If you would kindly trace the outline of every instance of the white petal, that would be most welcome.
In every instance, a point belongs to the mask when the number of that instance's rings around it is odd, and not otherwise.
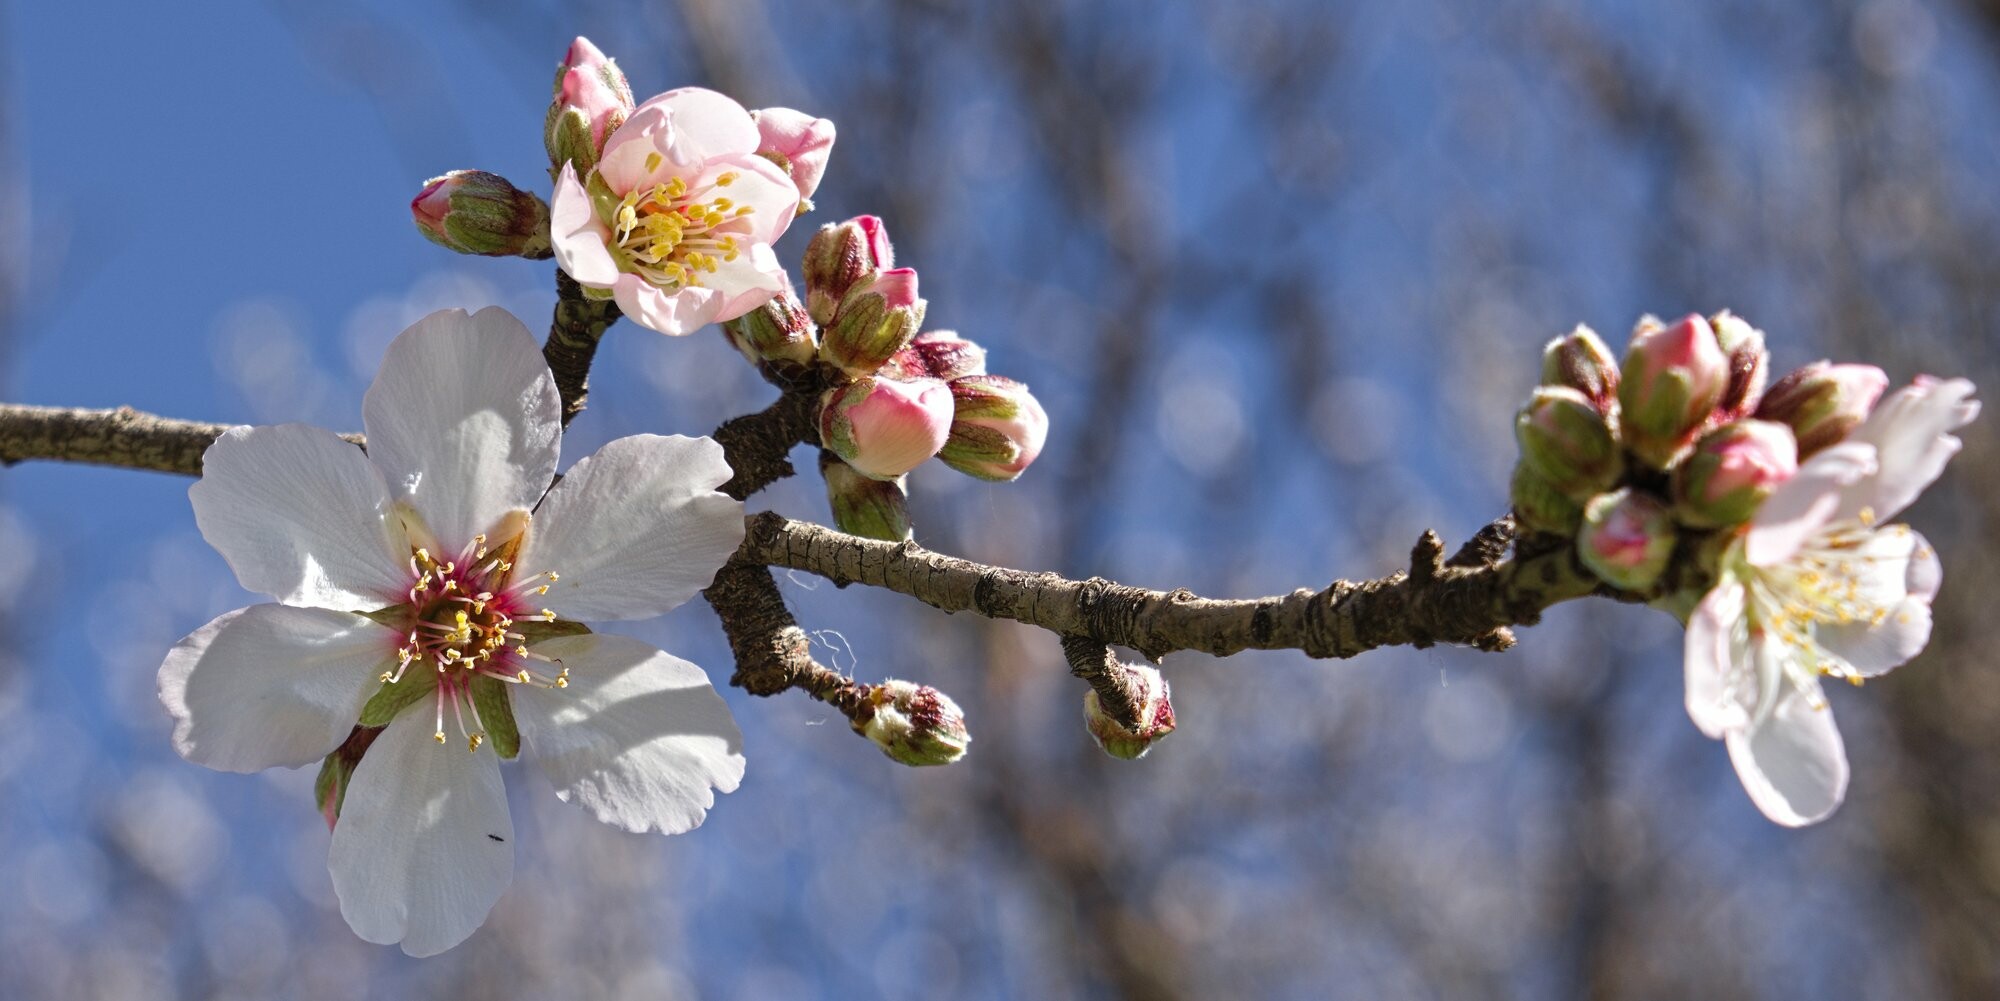
[[[189,761],[222,771],[251,772],[273,767],[294,767],[317,762],[347,737],[376,686],[373,680],[391,658],[398,639],[393,632],[361,616],[331,610],[260,604],[226,613],[185,637],[170,650],[159,672],[159,698],[175,722],[173,745]]]
[[[660,149],[674,162],[687,165],[730,154],[753,155],[761,143],[761,135],[749,112],[734,100],[715,91],[696,87],[686,87],[666,92],[642,103],[633,111],[632,118],[658,110],[665,112],[668,127]]]
[[[712,790],[733,791],[742,777],[741,735],[727,707],[700,668],[631,638],[597,634],[553,639],[534,648],[537,653],[558,659],[571,671],[567,689],[513,688],[513,709],[526,753],[537,759],[564,801],[580,804],[605,823],[632,832],[680,833],[699,825],[715,799]]]
[[[1728,732],[1748,725],[1757,700],[1755,667],[1750,661],[1745,586],[1733,575],[1725,575],[1696,608],[1688,620],[1684,650],[1685,702],[1688,713],[1699,729],[1710,738],[1720,739]]]
[[[1837,517],[1856,517],[1866,507],[1877,520],[1892,520],[1932,483],[1961,446],[1960,440],[1948,433],[1977,418],[1979,403],[1970,399],[1975,387],[1968,380],[1920,381],[1889,395],[1847,439],[1875,446],[1879,454],[1880,470],[1849,493]]]
[[[382,476],[361,450],[325,430],[301,424],[231,428],[205,451],[203,476],[189,490],[197,524],[206,540],[226,559],[244,587],[290,605],[372,610],[398,602],[408,583],[402,566],[410,556]]]
[[[507,511],[531,509],[552,480],[557,463],[560,434],[559,402],[554,380],[533,338],[520,321],[501,308],[490,307],[468,317],[461,309],[435,312],[403,332],[388,348],[382,367],[363,404],[370,456],[384,472],[392,495],[413,505],[441,545],[453,552],[497,524]]]
[[[1843,799],[1850,773],[1841,738],[1829,708],[1814,708],[1803,695],[1788,687],[1771,716],[1755,729],[1730,734],[1726,742],[1733,763],[1749,796],[1770,820],[1794,828],[1814,823],[1830,815]]]
[[[706,287],[691,287],[668,293],[635,274],[621,274],[613,287],[614,298],[624,315],[640,325],[669,336],[681,336],[694,332],[714,320],[726,301],[720,292]]]
[[[1814,454],[1791,479],[1778,486],[1758,510],[1745,537],[1745,558],[1754,566],[1770,566],[1788,560],[1806,540],[1835,516],[1845,491],[1874,471],[1877,462],[1873,447],[1863,444],[1843,443]]]
[[[565,162],[553,193],[550,222],[553,251],[560,267],[580,284],[600,288],[609,288],[615,283],[619,272],[605,242],[609,234],[605,225],[597,216],[592,200],[578,180],[573,163]]]
[[[744,533],[742,503],[715,491],[731,474],[720,446],[711,439],[642,435],[616,439],[571,469],[535,513],[527,540],[515,561],[524,573],[555,572],[560,577],[538,602],[563,616],[587,621],[650,618],[680,605],[711,583],[716,572],[740,544]]]
[[[1825,653],[1844,662],[1863,678],[1881,675],[1915,657],[1927,645],[1932,626],[1931,602],[1942,579],[1937,559],[1926,539],[1906,526],[1896,525],[1874,532],[1852,562],[1866,570],[1856,575],[1855,593],[1867,602],[1888,610],[1880,620],[1819,624],[1813,636]]]
[[[476,931],[511,881],[513,868],[513,832],[497,755],[488,747],[469,753],[461,742],[434,743],[430,714],[410,711],[396,718],[369,747],[352,777],[330,846],[329,867],[343,916],[358,936],[376,944],[401,943],[405,953],[420,957],[438,954],[460,943]]]

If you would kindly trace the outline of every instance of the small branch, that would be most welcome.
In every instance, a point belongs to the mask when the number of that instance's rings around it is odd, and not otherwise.
[[[588,298],[579,284],[558,268],[557,277],[558,301],[553,311],[550,331],[544,346],[544,357],[555,378],[562,405],[562,423],[566,427],[587,405],[589,372],[603,334],[622,315],[615,302]]]
[[[732,562],[720,570],[704,595],[720,616],[738,666],[729,683],[758,696],[769,697],[795,687],[841,711],[851,722],[865,722],[868,687],[816,662],[810,654],[810,640],[785,605],[768,568],[760,565]]]
[[[817,421],[817,396],[788,391],[763,411],[731,419],[716,429],[712,437],[724,447],[726,457],[734,472],[733,478],[721,487],[722,492],[741,501],[769,485],[795,473],[787,455],[793,446],[803,443],[817,444],[819,440]]]
[[[200,476],[203,451],[231,425],[164,418],[127,407],[108,410],[71,409],[0,403],[0,462],[10,466],[25,460],[42,459],[158,471],[193,476]],[[360,444],[361,435],[343,435],[344,439]]]
[[[1178,650],[1198,650],[1223,657],[1248,649],[1297,649],[1316,658],[1347,658],[1389,644],[1427,647],[1444,641],[1502,650],[1512,642],[1503,627],[1535,623],[1547,606],[1596,592],[1598,584],[1566,548],[1528,558],[1465,566],[1439,560],[1443,546],[1428,532],[1413,555],[1417,570],[1359,582],[1336,581],[1322,591],[1299,590],[1287,595],[1239,600],[1201,598],[1186,590],[1166,592],[1132,587],[1097,578],[1077,582],[1057,575],[992,567],[923,550],[919,545],[862,539],[767,512],[750,517],[742,558],[813,573],[840,584],[859,583],[903,593],[947,612],[970,611],[1135,649],[1153,660]]]

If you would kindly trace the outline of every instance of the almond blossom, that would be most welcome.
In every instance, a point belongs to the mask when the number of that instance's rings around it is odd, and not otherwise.
[[[639,105],[605,142],[600,161],[582,178],[573,162],[562,164],[551,207],[551,235],[558,264],[580,284],[613,297],[625,315],[646,327],[670,335],[685,335],[707,324],[736,318],[759,306],[786,286],[784,273],[771,248],[798,212],[801,192],[784,170],[758,153],[764,139],[749,112],[725,95],[701,88],[681,88]]]
[[[731,474],[713,440],[643,435],[619,439],[575,464],[553,489],[561,436],[557,388],[528,330],[508,312],[435,312],[397,337],[364,401],[367,452],[321,429],[299,424],[231,428],[205,452],[203,478],[189,491],[199,527],[246,587],[276,600],[223,614],[178,643],[160,668],[160,697],[175,721],[173,744],[188,761],[237,773],[315,763],[344,742],[357,722],[383,726],[327,811],[334,824],[329,866],[343,915],[360,937],[423,957],[451,948],[475,931],[512,878],[514,842],[499,761],[521,751],[536,759],[561,798],[626,831],[680,833],[700,824],[717,791],[733,791],[743,772],[739,729],[701,668],[629,637],[593,634],[575,620],[639,619],[664,613],[703,589],[743,537],[741,504],[715,491]]]
[[[1939,562],[1924,538],[1904,524],[1887,524],[1935,480],[1961,443],[1949,433],[1974,419],[1980,409],[1969,381],[1922,379],[1888,397],[1844,441],[1816,453],[1766,499],[1745,532],[1724,554],[1720,579],[1690,616],[1685,657],[1687,711],[1706,735],[1723,740],[1750,798],[1771,820],[1790,827],[1814,823],[1829,815],[1843,799],[1850,768],[1821,684],[1822,676],[1859,683],[1908,661],[1925,647],[1931,631],[1931,602],[1940,584]]]

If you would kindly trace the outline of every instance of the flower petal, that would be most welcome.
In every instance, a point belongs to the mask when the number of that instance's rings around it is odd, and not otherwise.
[[[720,446],[711,439],[644,435],[616,439],[577,463],[537,509],[527,539],[515,562],[526,572],[554,571],[560,576],[540,602],[568,619],[599,620],[650,618],[680,605],[712,582],[716,572],[740,544],[744,533],[742,503],[715,491],[732,476]]]
[[[302,424],[231,428],[205,451],[203,476],[189,490],[197,524],[206,540],[225,558],[244,587],[290,605],[373,610],[397,602],[406,583],[402,567],[409,555],[382,476],[362,451],[327,431]]]
[[[725,298],[713,289],[696,287],[682,289],[670,294],[634,274],[621,274],[613,287],[614,297],[624,315],[641,325],[664,334],[679,336],[693,332],[715,320]]]
[[[1748,725],[1757,702],[1757,674],[1750,660],[1745,586],[1733,575],[1725,575],[1700,603],[1688,619],[1684,650],[1685,704],[1691,719],[1712,740]]]
[[[175,644],[164,660],[158,678],[160,700],[174,720],[173,746],[186,760],[222,771],[253,772],[273,767],[297,767],[318,761],[346,739],[375,687],[373,678],[393,657],[396,634],[366,618],[346,612],[261,603],[221,615]]]
[[[1858,561],[1876,571],[1875,579],[1858,582],[1858,592],[1871,594],[1871,603],[1890,610],[1881,620],[1821,624],[1815,628],[1814,639],[1826,653],[1842,661],[1863,677],[1879,676],[1915,657],[1927,645],[1932,626],[1931,602],[1939,586],[1941,574],[1935,552],[1921,535],[1899,524],[1873,533]]]
[[[1804,695],[1788,687],[1769,718],[1752,730],[1733,732],[1726,739],[1731,759],[1747,792],[1762,812],[1773,821],[1792,828],[1814,823],[1830,815],[1843,799],[1850,773],[1842,741],[1829,707],[1815,708]]]
[[[563,800],[583,806],[604,823],[632,832],[682,833],[699,825],[714,801],[713,790],[734,791],[742,776],[741,736],[727,706],[699,667],[625,636],[594,634],[554,639],[535,647],[536,652],[560,660],[570,672],[568,688],[557,691],[516,687],[513,708],[526,751],[538,760]]]
[[[610,288],[615,282],[620,272],[605,242],[610,235],[607,227],[598,217],[591,199],[579,181],[573,163],[565,162],[555,187],[550,210],[550,225],[553,250],[560,268],[581,284],[598,288]]]
[[[470,316],[458,309],[435,312],[404,331],[388,348],[382,367],[362,404],[371,457],[387,478],[392,495],[413,505],[441,546],[452,552],[496,525],[507,511],[531,509],[551,482],[558,459],[560,428],[558,392],[538,346],[521,322],[503,309],[490,307]]]
[[[716,91],[695,87],[674,89],[654,97],[637,106],[628,122],[650,112],[663,112],[669,124],[659,147],[673,163],[688,165],[731,154],[754,155],[761,143],[761,134],[747,110],[734,100]]]
[[[329,867],[343,916],[358,936],[376,944],[400,943],[407,954],[420,957],[438,954],[460,943],[475,932],[511,881],[513,871],[513,832],[497,755],[488,747],[469,754],[459,743],[435,744],[428,714],[408,711],[391,723],[368,749],[352,777],[330,846]]]
[[[797,188],[779,167],[764,157],[755,155],[731,155],[712,159],[701,176],[700,185],[710,185],[725,172],[737,175],[727,187],[718,187],[714,193],[728,196],[733,202],[732,212],[743,207],[750,207],[753,212],[739,218],[749,224],[748,241],[752,243],[776,243],[797,216],[799,197]]]
[[[1980,404],[1970,399],[1975,387],[1966,379],[1939,381],[1922,379],[1887,396],[1847,440],[1876,446],[1879,467],[1875,475],[1860,483],[1845,498],[1836,517],[1851,518],[1868,509],[1873,519],[1885,521],[1895,518],[1942,473],[1943,468],[1960,449],[1961,441],[1948,433],[1968,423],[1979,414]]]
[[[1843,493],[1875,470],[1877,458],[1873,448],[1865,444],[1845,443],[1827,448],[1808,459],[1793,477],[1777,487],[1755,514],[1745,538],[1745,557],[1752,566],[1770,566],[1788,560],[1811,535],[1834,518],[1842,502]]]

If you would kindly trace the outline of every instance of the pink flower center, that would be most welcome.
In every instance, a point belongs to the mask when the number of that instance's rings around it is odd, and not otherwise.
[[[627,269],[666,289],[701,287],[701,274],[717,272],[720,262],[737,260],[742,248],[738,238],[748,237],[753,206],[739,205],[715,189],[731,186],[738,176],[734,171],[720,174],[711,185],[693,189],[680,178],[625,194],[616,206],[611,223],[614,239]],[[663,158],[656,152],[648,156],[647,171],[657,170]]]
[[[471,686],[475,678],[485,676],[509,683],[561,689],[568,686],[568,668],[529,649],[524,623],[555,623],[558,615],[533,603],[559,576],[551,571],[515,578],[512,558],[522,539],[518,536],[496,549],[489,549],[484,534],[476,536],[454,559],[441,560],[422,547],[410,559],[411,582],[397,629],[405,636],[397,669],[380,675],[381,682],[399,684],[412,665],[429,666],[438,674],[434,740],[446,742],[445,719],[447,707],[472,751],[485,740],[485,728],[474,705]],[[543,665],[555,665],[557,673],[549,674]]]

